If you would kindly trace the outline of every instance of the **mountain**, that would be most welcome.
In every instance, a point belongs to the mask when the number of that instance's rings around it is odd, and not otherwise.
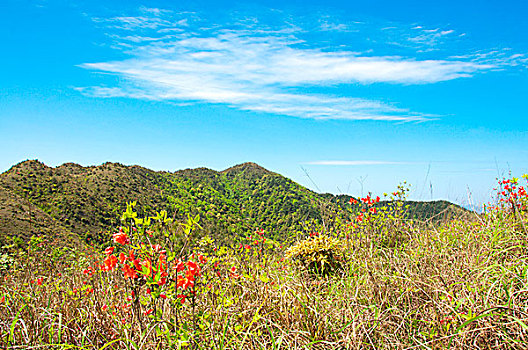
[[[36,160],[30,160],[19,163],[0,175],[0,239],[6,240],[6,235],[25,238],[35,233],[65,235],[70,232],[86,240],[99,242],[103,240],[103,232],[117,226],[120,214],[126,207],[126,201],[137,201],[137,209],[140,216],[152,214],[156,211],[166,210],[177,219],[182,219],[188,214],[201,216],[201,224],[205,232],[218,235],[243,234],[262,227],[271,237],[279,238],[302,229],[302,222],[321,221],[323,215],[338,215],[351,197],[316,193],[279,174],[270,171],[254,163],[246,163],[237,165],[220,172],[205,168],[187,169],[174,172],[155,171],[138,166],[127,166],[117,163],[105,163],[99,166],[84,167],[73,163],[67,163],[57,167],[50,167]],[[448,202],[409,202],[409,213],[421,219],[433,217],[450,208],[453,213],[459,208]]]

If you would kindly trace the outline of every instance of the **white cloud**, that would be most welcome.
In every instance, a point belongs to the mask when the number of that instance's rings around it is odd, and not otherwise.
[[[123,60],[81,64],[83,68],[117,75],[125,79],[120,86],[78,88],[83,93],[100,97],[125,97],[182,102],[190,101],[225,104],[243,110],[280,114],[295,117],[322,119],[364,119],[409,121],[429,119],[430,115],[414,112],[385,103],[358,98],[300,92],[306,88],[347,84],[366,84],[379,83],[402,84],[426,84],[472,76],[476,73],[499,68],[491,57],[471,58],[466,57],[430,60],[393,56],[371,56],[352,51],[318,48],[298,37],[301,30],[291,23],[284,28],[259,27],[257,20],[238,22],[234,29],[226,29],[216,26],[196,26],[189,28],[188,18],[172,17],[164,10],[142,8],[140,17],[125,16],[94,20],[99,23],[104,23],[111,29],[126,30],[126,35],[108,33],[115,45],[131,57]],[[417,42],[430,40],[451,34],[453,30],[427,29],[417,26],[420,34],[413,39]],[[338,22],[325,29],[345,30]],[[198,20],[195,14],[190,14],[192,21]]]

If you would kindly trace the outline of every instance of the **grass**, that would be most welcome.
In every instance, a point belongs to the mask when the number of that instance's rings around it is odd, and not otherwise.
[[[361,222],[353,212],[350,221],[328,233],[321,227],[317,234],[332,236],[343,244],[336,255],[314,248],[314,258],[335,259],[332,272],[318,273],[305,255],[286,253],[280,243],[264,239],[266,235],[258,231],[228,246],[220,247],[211,240],[191,241],[192,233],[198,222],[192,218],[184,225],[176,225],[162,215],[150,226],[124,215],[125,231],[132,242],[123,245],[115,244],[113,255],[133,249],[137,258],[154,260],[163,254],[168,263],[157,272],[168,271],[167,282],[159,284],[160,277],[151,272],[143,275],[137,265],[138,278],[124,278],[121,263],[106,272],[100,268],[106,255],[97,250],[64,247],[38,239],[33,240],[25,253],[17,253],[15,262],[2,274],[0,288],[0,346],[16,349],[224,349],[527,349],[528,343],[528,246],[526,200],[523,196],[514,201],[502,200],[497,208],[488,209],[484,214],[427,225],[403,220],[396,206],[371,214],[367,203]],[[182,265],[194,260],[200,267],[190,288],[176,288],[176,283],[190,268],[176,270],[178,258],[183,258]],[[159,253],[140,243],[156,241],[167,251]],[[294,238],[302,245],[315,239],[306,234]]]

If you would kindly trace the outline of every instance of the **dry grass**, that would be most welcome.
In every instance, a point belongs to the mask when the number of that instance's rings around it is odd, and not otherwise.
[[[34,244],[29,254],[19,256],[16,264],[1,277],[0,294],[5,299],[0,305],[0,347],[16,349],[50,348],[65,349],[163,349],[167,348],[218,349],[521,349],[528,348],[528,237],[522,227],[527,221],[526,212],[509,213],[503,210],[496,210],[470,220],[454,220],[433,226],[386,223],[390,231],[367,225],[353,230],[344,228],[340,235],[348,234],[346,263],[342,271],[325,278],[298,270],[291,261],[283,261],[283,251],[270,244],[267,251],[230,248],[213,251],[214,243],[200,249],[208,252],[209,261],[202,269],[194,303],[188,299],[180,309],[161,297],[148,304],[126,302],[133,285],[122,277],[121,271],[103,272],[98,270],[90,277],[82,271],[98,257],[88,257],[91,253],[65,249],[61,254],[51,245]],[[157,318],[143,314],[150,307],[163,313]],[[234,265],[241,278],[234,278],[228,271]],[[145,286],[137,287],[141,297],[147,297]],[[381,239],[380,235],[391,236],[389,240]]]

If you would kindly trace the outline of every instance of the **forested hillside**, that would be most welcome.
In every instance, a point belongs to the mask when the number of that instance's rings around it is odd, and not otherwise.
[[[32,233],[47,233],[72,232],[88,240],[100,241],[104,237],[100,233],[119,225],[119,215],[126,207],[128,201],[137,201],[137,209],[141,215],[151,215],[158,211],[165,210],[177,219],[182,219],[188,214],[201,216],[200,223],[206,233],[216,235],[243,234],[258,228],[264,229],[270,237],[278,238],[302,230],[305,222],[320,222],[323,217],[346,216],[350,196],[325,194],[318,194],[276,173],[269,171],[254,163],[244,163],[219,172],[205,168],[189,169],[173,172],[154,171],[138,166],[127,166],[117,163],[106,163],[99,166],[84,167],[70,162],[54,168],[35,160],[28,160],[14,166],[0,176],[0,193],[3,199],[0,211],[0,231],[4,237],[8,235],[27,238]],[[434,202],[408,202],[408,216],[423,220],[463,211],[460,207],[444,201]]]

